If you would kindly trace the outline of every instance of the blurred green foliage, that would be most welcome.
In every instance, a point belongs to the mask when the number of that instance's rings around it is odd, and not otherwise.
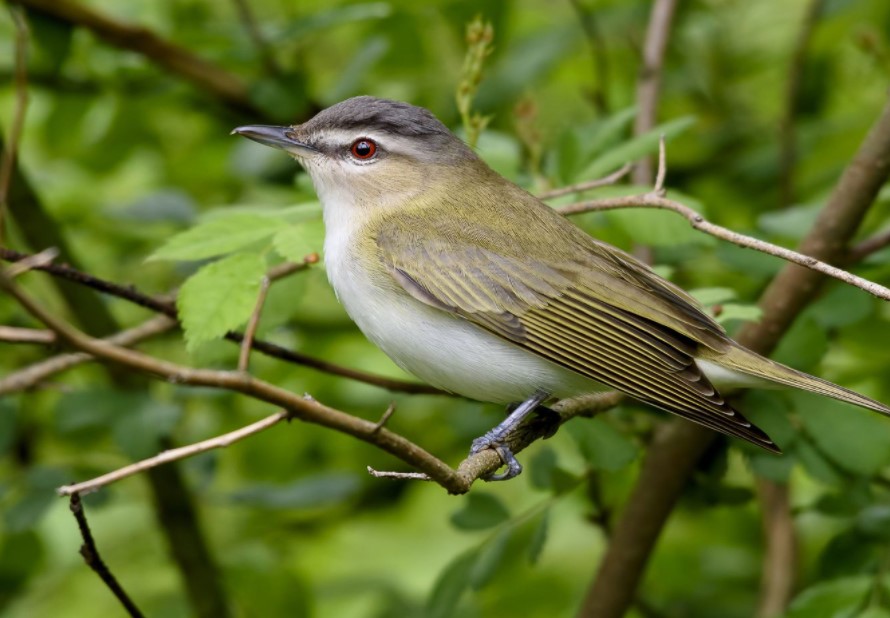
[[[286,156],[227,134],[237,124],[305,119],[306,114],[349,96],[367,93],[427,106],[456,131],[461,123],[455,98],[464,60],[466,26],[478,13],[493,24],[495,38],[476,97],[476,111],[492,118],[477,147],[493,167],[533,190],[591,179],[655,149],[658,134],[667,134],[670,192],[719,224],[790,246],[800,239],[885,100],[890,70],[890,4],[868,0],[827,0],[808,47],[793,124],[798,152],[792,204],[780,204],[778,124],[786,104],[788,69],[807,0],[692,0],[681,4],[667,53],[658,130],[633,138],[634,88],[650,4],[645,0],[357,2],[257,0],[249,4],[274,63],[271,71],[232,3],[191,0],[85,3],[118,20],[142,24],[245,80],[257,118],[230,109],[133,52],[124,52],[61,20],[30,13],[29,110],[19,153],[23,170],[86,271],[157,294],[184,284],[179,301],[189,336],[170,335],[143,345],[148,353],[215,369],[235,367],[237,347],[214,338],[245,321],[265,266],[320,250],[321,234],[312,186]],[[666,417],[630,404],[593,422],[581,419],[520,455],[527,472],[512,482],[478,487],[458,499],[432,485],[370,479],[364,467],[399,468],[393,458],[349,437],[297,422],[182,463],[236,616],[561,616],[575,612],[606,543],[600,523],[621,509],[654,425]],[[888,616],[890,600],[886,570],[890,553],[890,422],[815,396],[751,392],[741,407],[787,451],[782,459],[724,439],[702,466],[661,540],[639,595],[655,616],[752,616],[758,598],[763,542],[753,487],[755,475],[792,484],[795,522],[800,536],[800,590],[786,616]],[[0,613],[11,617],[118,615],[117,603],[76,553],[81,542],[71,514],[52,489],[68,481],[95,476],[174,444],[189,443],[245,425],[270,412],[267,405],[233,394],[152,381],[146,391],[117,392],[100,367],[85,366],[52,379],[50,386],[0,398]],[[650,244],[660,269],[709,304],[721,303],[729,330],[758,315],[751,305],[781,261],[703,237],[669,212],[622,211],[580,216],[577,224],[616,245]],[[784,338],[777,359],[890,402],[890,306],[833,282]],[[497,422],[499,409],[453,398],[405,396],[255,355],[250,369],[268,381],[373,420],[395,399],[399,409],[388,425],[450,462],[459,462],[472,439]],[[135,476],[89,498],[85,506],[104,559],[147,616],[189,616],[181,580],[168,555],[145,481]],[[338,305],[319,265],[273,285],[259,335],[314,356],[390,376],[407,377],[361,336]],[[12,22],[0,18],[0,116],[7,131],[14,104]],[[42,359],[46,350],[0,343],[2,375]],[[858,274],[886,283],[890,277],[890,250],[884,249],[857,267]],[[44,274],[30,274],[22,281],[49,306],[68,316]],[[860,236],[888,228],[890,191],[883,191]],[[121,324],[133,325],[149,313],[115,298],[104,302]],[[35,326],[11,300],[0,297],[0,325]],[[15,225],[9,245],[28,248]],[[600,190],[601,196],[633,191],[621,185]],[[593,24],[596,41],[582,27],[583,18]]]

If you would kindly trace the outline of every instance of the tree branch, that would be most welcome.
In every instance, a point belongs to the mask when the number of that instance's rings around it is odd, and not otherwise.
[[[80,552],[87,566],[95,572],[116,597],[130,616],[134,618],[142,618],[143,615],[124,590],[102,559],[97,548],[84,512],[82,503],[79,495],[75,493],[70,495],[69,507],[75,518],[83,541]]]
[[[763,562],[757,618],[774,618],[784,613],[793,593],[795,581],[796,541],[793,518],[791,513],[788,486],[763,479],[757,479],[757,489],[763,514],[764,533],[766,550]]]
[[[447,393],[428,385],[384,377],[345,367],[290,350],[263,340],[254,340],[252,349],[271,357],[332,374],[377,386],[391,391],[415,394],[428,394],[447,395]],[[151,296],[141,292],[133,286],[123,286],[93,276],[66,265],[48,264],[32,268],[127,301],[178,320],[178,315],[174,301]],[[273,281],[304,269],[318,261],[318,254],[311,254],[305,258],[302,264],[284,264],[270,270],[268,275]],[[0,247],[0,260],[15,262],[26,258],[30,255]],[[224,338],[240,345],[244,336],[237,332],[228,332]]]
[[[675,422],[666,427],[647,452],[640,475],[614,530],[613,537],[579,614],[584,617],[619,618],[624,615],[631,603],[653,547],[699,456],[716,435],[692,423]],[[886,104],[878,120],[869,132],[852,161],[846,168],[816,223],[801,245],[801,251],[829,261],[839,259],[890,172],[890,104]],[[760,323],[747,326],[737,339],[744,345],[762,354],[769,354],[795,318],[818,292],[822,278],[818,272],[789,263],[774,280],[760,299],[765,316]]]

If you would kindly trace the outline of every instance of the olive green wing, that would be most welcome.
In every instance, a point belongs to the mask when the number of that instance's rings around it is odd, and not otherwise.
[[[573,247],[573,251],[560,257],[558,250],[546,259],[519,254],[506,238],[500,244],[489,237],[465,239],[461,230],[437,229],[435,235],[404,235],[404,227],[381,227],[376,234],[377,253],[396,282],[411,296],[429,305],[461,317],[548,360],[640,400],[726,434],[739,437],[771,451],[779,451],[769,438],[723,399],[693,360],[699,345],[720,346],[728,342],[721,329],[699,310],[685,294],[677,295],[669,284],[635,262],[624,268],[607,255],[605,265],[599,252],[612,248],[592,241],[590,246]],[[677,329],[648,317],[672,310],[670,303],[677,304],[672,321],[683,325]],[[619,260],[634,260],[616,250]],[[635,313],[634,303],[645,309]],[[619,300],[609,303],[608,295]]]

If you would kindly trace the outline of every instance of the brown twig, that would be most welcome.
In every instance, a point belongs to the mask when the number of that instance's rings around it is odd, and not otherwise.
[[[678,0],[653,0],[643,51],[642,64],[638,77],[636,98],[638,110],[634,126],[634,135],[641,135],[656,127],[658,102],[660,94],[662,72],[672,23]],[[647,186],[653,184],[653,166],[650,158],[646,157],[637,162],[632,175],[633,184]]]
[[[7,147],[2,150],[2,158],[0,158],[0,244],[4,243],[5,233],[5,223],[9,193],[19,142],[23,127],[28,104],[28,72],[27,74],[29,32],[24,11],[21,7],[10,3],[8,9],[15,28],[15,103]]]
[[[615,184],[629,173],[632,169],[633,165],[628,163],[605,177],[554,189],[541,193],[538,197],[543,200],[547,200],[566,195],[576,193],[580,193],[592,189]]]
[[[693,472],[697,459],[715,437],[712,432],[691,423],[674,422],[664,428],[650,447],[643,462],[641,472],[614,530],[612,541],[583,603],[580,617],[619,618],[625,614],[631,603],[654,545],[687,480]],[[846,247],[890,172],[890,104],[887,104],[853,159],[846,168],[815,225],[801,245],[801,250],[831,262],[841,258]],[[761,300],[764,316],[761,322],[747,326],[737,338],[740,343],[761,354],[769,354],[795,318],[819,291],[822,278],[818,272],[789,263],[771,283]]]
[[[34,388],[51,376],[62,372],[79,365],[96,360],[92,355],[82,352],[75,352],[58,355],[34,364],[7,375],[0,379],[0,396],[22,391]],[[120,332],[106,339],[114,345],[129,347],[141,341],[154,337],[177,327],[179,323],[163,314],[152,318],[140,325]],[[54,343],[58,340],[53,331],[40,331],[49,333]]]
[[[429,385],[384,377],[339,365],[290,350],[262,340],[254,340],[252,349],[268,356],[314,369],[323,372],[362,382],[392,391],[419,394],[449,395]],[[65,265],[49,264],[32,268],[122,299],[178,320],[177,309],[172,301],[147,295],[139,291],[133,286],[124,286],[101,279]],[[318,262],[318,255],[314,253],[306,257],[302,263],[284,264],[271,268],[268,275],[273,281],[293,273],[301,271]],[[15,262],[30,257],[26,254],[2,247],[0,247],[0,260]],[[224,338],[241,345],[243,334],[236,332],[228,332]]]
[[[69,507],[75,518],[83,541],[80,552],[87,566],[95,572],[119,601],[129,615],[134,618],[140,618],[144,616],[121,586],[101,557],[98,551],[87,520],[80,497],[77,493],[72,493],[70,497]]]
[[[249,363],[250,353],[259,323],[260,316],[266,300],[271,283],[270,276],[264,276],[261,280],[260,288],[255,306],[248,323],[241,345],[238,364],[238,370],[242,372],[247,372]]]
[[[846,257],[845,262],[850,263],[857,263],[874,253],[881,250],[890,245],[890,228],[862,241],[851,249]]]
[[[796,543],[793,518],[791,513],[788,486],[763,479],[757,479],[757,489],[763,515],[764,530],[766,551],[763,562],[757,618],[774,618],[784,613],[793,594],[795,581]]]
[[[890,289],[884,286],[857,276],[842,269],[833,266],[812,256],[775,245],[771,243],[735,232],[721,226],[708,222],[702,215],[685,205],[652,192],[630,196],[598,199],[571,204],[556,210],[567,216],[589,212],[628,208],[652,208],[672,211],[686,218],[695,229],[745,248],[753,249],[777,257],[819,273],[827,275],[864,290],[876,297],[890,301]]]
[[[57,494],[64,496],[71,496],[90,493],[119,480],[164,464],[189,457],[215,449],[229,446],[248,437],[261,432],[281,422],[292,419],[291,413],[286,411],[280,411],[256,422],[233,431],[205,440],[185,446],[164,451],[157,455],[118,469],[112,472],[84,482],[58,487]]]
[[[811,0],[806,8],[788,68],[783,111],[779,125],[779,163],[778,167],[779,187],[779,206],[783,207],[792,204],[794,200],[794,170],[796,162],[795,117],[800,101],[800,95],[809,43],[814,29],[824,9],[825,0]]]
[[[87,29],[111,45],[140,54],[170,72],[181,77],[236,110],[259,117],[265,115],[251,101],[247,85],[234,74],[198,56],[192,52],[158,35],[145,27],[123,23],[90,8],[69,0],[16,0],[19,4],[58,19]]]
[[[0,341],[9,343],[28,344],[37,344],[48,345],[54,343],[56,340],[55,334],[51,331],[36,329],[7,326],[0,325]]]

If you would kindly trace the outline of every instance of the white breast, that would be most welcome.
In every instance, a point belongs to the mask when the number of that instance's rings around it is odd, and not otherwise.
[[[364,334],[402,368],[434,386],[478,400],[502,403],[521,401],[540,389],[563,397],[603,389],[599,385],[507,342],[458,317],[428,306],[391,286],[389,281],[375,282],[356,262],[352,237],[354,226],[341,221],[331,221],[326,208],[325,262],[329,279],[341,303]]]

